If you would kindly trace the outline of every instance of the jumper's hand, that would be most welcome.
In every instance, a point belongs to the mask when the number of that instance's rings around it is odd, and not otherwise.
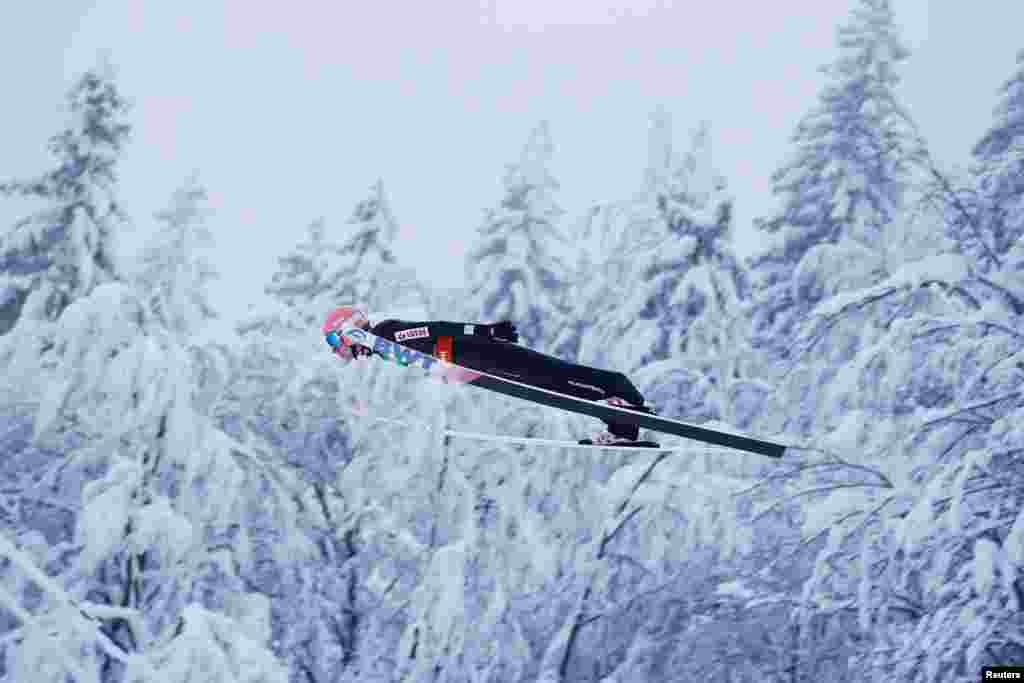
[[[516,328],[511,322],[506,320],[489,326],[492,338],[499,342],[518,343],[519,337]]]
[[[351,352],[354,358],[358,359],[361,356],[369,357],[373,355],[373,351],[368,347],[360,345],[353,345],[351,348]]]

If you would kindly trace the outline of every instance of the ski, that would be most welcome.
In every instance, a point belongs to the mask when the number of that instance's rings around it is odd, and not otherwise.
[[[552,447],[562,449],[566,448],[581,449],[597,449],[639,453],[646,452],[681,452],[693,449],[690,447],[684,447],[676,446],[668,447],[652,442],[636,442],[640,444],[647,443],[652,445],[602,445],[582,444],[577,441],[550,439],[535,437],[516,437],[469,432],[454,430],[444,430],[445,436],[473,440],[523,445]]]
[[[786,449],[784,445],[737,434],[704,428],[673,419],[567,395],[463,367],[401,345],[362,329],[353,327],[342,330],[340,335],[346,344],[357,344],[370,348],[385,359],[407,367],[417,367],[433,377],[452,383],[465,383],[523,400],[601,419],[626,422],[655,431],[715,445],[774,458],[781,458]]]
[[[631,452],[683,452],[692,451],[692,447],[674,446],[662,446],[653,442],[637,442],[655,444],[646,446],[604,445],[582,444],[578,441],[551,439],[536,437],[520,437],[445,429],[440,431],[446,439],[452,437],[471,440],[559,448],[592,449],[596,448],[608,450]],[[370,415],[364,406],[357,410],[341,408],[342,411],[359,418],[430,431],[434,431],[430,423],[426,421],[405,419],[401,420]]]

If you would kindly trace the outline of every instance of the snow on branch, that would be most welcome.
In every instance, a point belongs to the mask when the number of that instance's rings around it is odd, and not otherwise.
[[[801,344],[800,354],[808,354],[847,314],[862,310],[898,295],[917,289],[936,287],[963,300],[974,310],[982,309],[982,302],[960,284],[969,277],[969,269],[965,260],[957,254],[939,254],[923,261],[906,264],[883,282],[865,289],[837,294],[816,307],[811,314],[812,325],[790,346],[791,351]]]
[[[38,568],[33,560],[0,533],[0,555],[7,557],[11,562],[57,604],[55,610],[45,617],[36,617],[21,607],[16,598],[0,586],[0,605],[9,610],[24,623],[20,637],[23,642],[16,660],[15,670],[22,670],[37,681],[40,674],[51,673],[53,681],[63,681],[64,672],[53,668],[52,657],[56,656],[67,671],[76,675],[78,680],[89,681],[79,662],[71,658],[71,652],[77,649],[68,640],[81,642],[85,639],[93,639],[105,654],[122,663],[131,663],[147,675],[148,682],[157,680],[150,663],[146,658],[126,653],[103,632],[101,620],[113,617],[137,620],[140,615],[134,610],[109,608],[87,602],[79,603],[57,583]],[[61,639],[60,643],[54,642],[54,638]],[[44,619],[47,626],[41,629]]]

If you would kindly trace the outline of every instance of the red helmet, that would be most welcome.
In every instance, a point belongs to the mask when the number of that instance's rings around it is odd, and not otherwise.
[[[352,306],[339,307],[331,312],[323,326],[322,331],[335,354],[345,360],[350,360],[354,357],[349,343],[338,334],[343,330],[368,322],[367,316],[360,310]]]

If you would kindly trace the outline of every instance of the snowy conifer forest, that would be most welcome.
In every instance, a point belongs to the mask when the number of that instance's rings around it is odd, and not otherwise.
[[[504,170],[501,196],[472,198],[483,210],[460,290],[434,288],[391,249],[402,219],[391,210],[386,182],[367,177],[364,199],[336,221],[309,216],[265,286],[268,299],[226,332],[206,290],[218,275],[211,259],[219,222],[200,173],[183,179],[149,215],[128,215],[119,201],[120,157],[133,138],[130,96],[102,66],[85,72],[67,94],[67,124],[47,141],[52,165],[38,176],[0,167],[0,200],[15,199],[33,208],[0,233],[0,680],[13,683],[612,683],[705,681],[974,682],[982,666],[1024,663],[1024,49],[993,96],[991,126],[977,132],[969,166],[948,169],[936,159],[897,92],[905,49],[888,0],[859,0],[838,33],[838,58],[825,67],[829,82],[794,125],[790,152],[771,179],[778,210],[757,220],[758,253],[737,257],[730,169],[714,166],[708,127],[652,111],[648,164],[620,197],[575,215],[562,208],[552,166],[558,131],[540,122]],[[600,427],[598,421],[459,385],[440,384],[378,359],[343,366],[326,349],[319,328],[330,309],[353,301],[367,310],[419,308],[433,319],[516,322],[525,345],[572,361],[626,372],[664,416],[724,426],[791,445],[781,462],[651,433],[679,451],[642,453],[465,438],[444,430],[575,442]],[[119,241],[131,223],[153,225],[153,238],[132,259],[119,258]]]

